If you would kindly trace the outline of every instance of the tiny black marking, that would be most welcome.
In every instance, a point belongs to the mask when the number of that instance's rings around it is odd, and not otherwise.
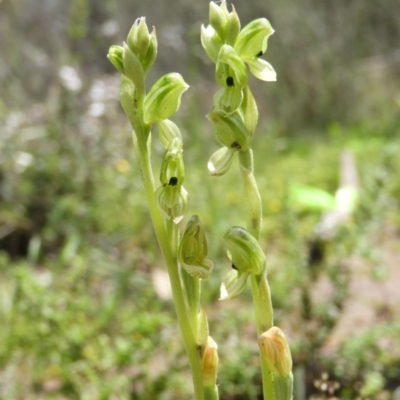
[[[226,79],[226,83],[228,87],[233,87],[234,85],[234,81],[233,77],[229,77]]]
[[[236,266],[232,263],[232,268],[236,270],[238,270]]]
[[[178,182],[178,178],[176,177],[171,177],[169,181],[169,185],[174,186],[176,186]]]
[[[262,56],[263,54],[263,53],[261,50],[256,56],[257,58]]]
[[[237,142],[233,142],[231,145],[231,148],[241,149],[241,145]]]

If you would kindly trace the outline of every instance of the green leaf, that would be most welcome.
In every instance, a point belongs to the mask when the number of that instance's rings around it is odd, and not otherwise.
[[[336,206],[336,200],[334,196],[328,192],[324,190],[315,187],[303,185],[292,185],[289,190],[289,198],[293,204],[302,208],[307,209],[313,211],[325,211],[334,209]]]

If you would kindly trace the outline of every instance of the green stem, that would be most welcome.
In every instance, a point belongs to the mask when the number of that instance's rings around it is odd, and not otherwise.
[[[263,321],[262,314],[259,309],[260,305],[259,298],[259,280],[257,276],[251,275],[251,286],[256,319],[257,334],[258,338],[262,333],[266,331],[273,326],[272,312],[269,323]],[[264,400],[275,400],[273,379],[273,375],[270,368],[268,364],[260,352],[261,369],[262,373],[263,390],[263,394]],[[265,307],[272,310],[272,305],[269,299],[269,304],[265,304]]]
[[[211,387],[204,386],[204,396],[206,400],[219,400],[219,397],[218,388],[216,384],[215,386]]]
[[[192,329],[195,335],[197,335],[197,319],[199,310],[201,289],[201,283],[200,279],[190,276],[182,267],[181,271],[181,275],[185,290],[188,307],[189,315],[191,322]]]
[[[175,260],[177,258],[177,254],[179,243],[179,233],[178,226],[171,220],[165,220],[165,226],[167,235],[169,239],[169,243],[171,252],[171,254]]]
[[[166,261],[172,292],[174,303],[178,321],[191,368],[195,395],[195,400],[204,400],[201,365],[196,346],[196,342],[185,307],[185,303],[178,270],[177,261],[174,257],[170,247],[170,242],[164,224],[163,218],[157,206],[154,195],[155,191],[153,175],[151,166],[149,150],[147,144],[147,138],[150,132],[142,126],[143,131],[139,132],[136,125],[137,140],[135,140],[137,147],[136,152],[142,175],[142,180],[145,190],[151,216],[154,228],[161,250]]]
[[[240,172],[241,172],[243,188],[243,194],[248,213],[248,229],[251,234],[258,239],[260,233],[262,221],[262,205],[261,198],[254,175],[253,160],[253,154],[251,148],[250,150],[239,152]]]
[[[248,224],[248,230],[255,238],[259,239],[262,221],[262,209],[261,198],[257,184],[254,176],[253,155],[251,148],[248,152],[239,152],[239,157],[240,167],[243,185],[243,191],[247,208],[249,221]],[[268,282],[265,277],[267,287],[268,291],[268,295],[264,295],[260,297],[259,289],[260,285],[260,280],[265,278],[260,276],[251,276],[251,285],[256,322],[258,336],[273,326],[273,319],[271,297],[270,299]],[[263,388],[263,394],[264,400],[275,400],[273,380],[273,375],[268,364],[262,355],[260,354]],[[259,307],[266,307],[267,313],[262,311]],[[263,304],[260,303],[262,298]],[[267,318],[264,317],[267,314]]]

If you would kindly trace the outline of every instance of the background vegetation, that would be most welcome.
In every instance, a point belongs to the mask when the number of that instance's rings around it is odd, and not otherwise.
[[[206,118],[215,88],[212,65],[207,62],[199,41],[200,24],[207,21],[208,1],[189,2],[92,0],[51,1],[5,0],[0,2],[0,366],[0,399],[162,399],[191,399],[188,372],[170,298],[162,260],[151,227],[132,150],[129,125],[118,103],[119,78],[106,58],[109,45],[122,42],[135,18],[146,15],[148,24],[157,26],[159,57],[151,73],[149,85],[162,74],[172,71],[182,72],[191,87],[183,103],[179,122],[184,134],[187,189],[191,195],[191,214],[198,213],[207,227],[216,270],[203,290],[213,336],[219,345],[221,367],[219,381],[223,400],[259,399],[261,388],[253,318],[247,293],[235,301],[218,302],[219,282],[229,267],[220,238],[230,225],[241,224],[241,196],[233,173],[217,180],[207,176],[206,161],[216,147]],[[400,5],[396,0],[369,2],[362,0],[249,1],[235,4],[243,23],[261,16],[267,17],[275,28],[266,57],[278,71],[278,82],[264,85],[252,82],[262,118],[256,140],[256,172],[263,198],[264,213],[263,246],[267,255],[277,321],[291,341],[295,365],[296,399],[353,398],[400,399],[400,297],[398,286],[400,279],[400,135],[400,27],[398,20]],[[315,228],[324,210],[295,200],[291,194],[294,185],[308,185],[334,194],[339,185],[340,154],[347,148],[356,158],[361,194],[356,211],[331,241],[315,241]],[[163,154],[155,143],[155,155]]]

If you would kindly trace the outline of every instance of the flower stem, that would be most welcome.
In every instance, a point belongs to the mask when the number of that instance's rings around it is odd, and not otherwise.
[[[170,242],[164,224],[163,218],[157,206],[154,195],[155,191],[154,182],[150,159],[150,152],[147,143],[148,132],[145,132],[145,127],[143,127],[144,132],[138,132],[138,127],[136,127],[136,139],[134,142],[138,148],[135,151],[140,167],[142,180],[145,190],[150,213],[156,235],[162,252],[166,262],[172,291],[173,299],[178,321],[191,368],[195,395],[195,400],[204,400],[201,366],[199,356],[197,351],[195,339],[186,310],[183,293],[181,285],[176,257],[174,257],[170,247]]]
[[[262,222],[262,209],[261,198],[254,174],[253,154],[251,150],[244,152],[239,152],[239,159],[243,186],[243,190],[249,218],[248,227],[249,232],[258,240]],[[271,298],[269,292],[269,285],[266,276],[255,276],[251,275],[251,286],[256,320],[257,332],[258,336],[273,326],[273,318]],[[263,394],[264,400],[275,400],[273,381],[273,376],[269,366],[264,358],[260,353],[263,387]],[[265,283],[268,294],[260,297],[260,283],[261,279],[265,279]],[[268,312],[262,312],[260,307],[264,308]]]
[[[204,386],[204,395],[206,399],[207,400],[218,400],[219,398],[218,388],[216,384],[215,386],[211,387]]]
[[[257,276],[251,276],[251,286],[253,298],[253,302],[255,311],[256,319],[257,333],[258,337],[264,332],[273,326],[272,313],[270,321],[268,325],[262,322],[259,310],[259,284]],[[261,365],[263,388],[263,394],[264,400],[274,400],[275,398],[273,380],[273,376],[270,368],[268,364],[260,352]],[[272,305],[270,301],[269,304],[265,304],[265,307],[272,309]]]
[[[197,319],[199,308],[200,303],[201,287],[201,281],[197,278],[190,275],[183,269],[181,269],[181,275],[186,294],[189,316],[191,323],[192,329],[195,335],[197,334]]]

